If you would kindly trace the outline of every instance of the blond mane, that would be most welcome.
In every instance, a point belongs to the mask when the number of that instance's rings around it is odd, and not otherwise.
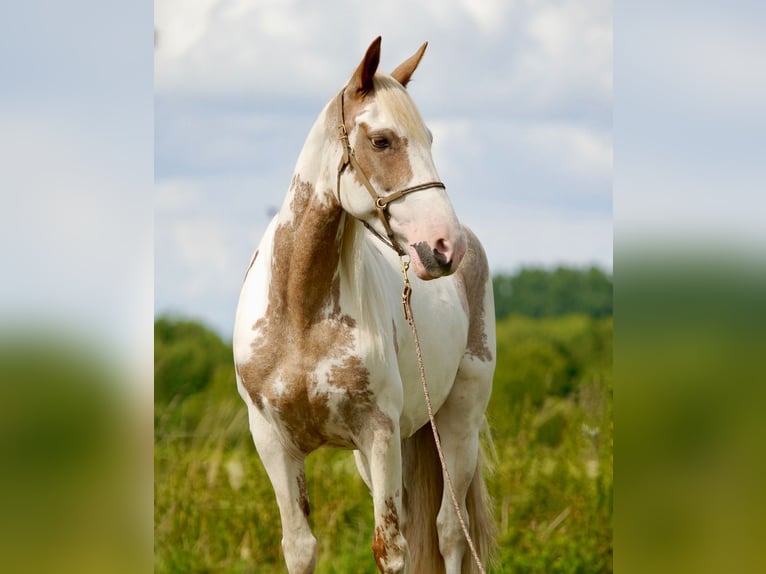
[[[345,218],[342,243],[340,268],[342,281],[346,281],[347,292],[356,293],[358,297],[355,303],[359,312],[359,321],[357,326],[364,335],[369,349],[373,355],[382,360],[385,356],[382,335],[387,327],[381,324],[381,317],[373,303],[383,300],[384,294],[381,288],[383,281],[378,267],[365,256],[365,249],[367,238],[367,233],[362,224],[350,215],[344,214]]]

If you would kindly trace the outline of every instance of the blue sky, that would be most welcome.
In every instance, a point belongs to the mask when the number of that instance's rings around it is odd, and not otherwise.
[[[227,336],[230,331],[242,276],[268,220],[269,210],[280,205],[306,134],[322,107],[348,79],[373,37],[383,35],[381,70],[390,71],[427,39],[430,45],[409,89],[434,135],[434,159],[460,219],[476,230],[485,244],[493,271],[512,271],[523,265],[596,265],[612,270],[612,3],[602,0],[544,0],[540,2],[467,1],[361,3],[348,0],[321,3],[206,0],[157,0],[154,15],[159,40],[155,54],[155,310],[200,317]]]

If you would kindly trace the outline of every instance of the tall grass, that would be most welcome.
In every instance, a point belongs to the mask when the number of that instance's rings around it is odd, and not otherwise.
[[[531,319],[513,316],[498,323],[498,364],[488,416],[497,455],[494,472],[487,479],[494,500],[500,551],[493,573],[604,573],[612,571],[612,429],[611,320],[574,316],[558,319]],[[233,368],[222,364],[205,390],[155,406],[155,572],[182,572],[285,573],[280,547],[281,526],[272,488],[250,440],[245,407],[234,389]],[[373,530],[371,497],[357,473],[351,453],[322,448],[307,458],[307,480],[312,509],[310,522],[319,544],[318,573],[377,573],[370,548]]]

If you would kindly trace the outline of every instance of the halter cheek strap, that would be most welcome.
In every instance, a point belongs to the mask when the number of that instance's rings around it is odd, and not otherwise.
[[[364,225],[394,250],[402,258],[406,253],[394,238],[394,233],[390,224],[390,214],[388,210],[389,204],[410,193],[436,187],[446,189],[445,185],[439,181],[428,182],[403,189],[385,196],[379,195],[357,160],[353,149],[350,144],[348,132],[345,125],[344,106],[344,89],[338,98],[339,106],[339,123],[337,127],[339,131],[339,137],[343,149],[337,172],[337,195],[340,202],[340,180],[342,174],[349,165],[356,172],[363,185],[367,190],[373,200],[377,216],[380,220],[388,238],[388,242],[376,231],[363,220]]]

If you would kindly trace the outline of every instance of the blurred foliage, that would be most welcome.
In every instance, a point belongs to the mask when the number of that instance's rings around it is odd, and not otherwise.
[[[488,476],[488,486],[494,498],[500,548],[497,564],[489,571],[496,573],[603,573],[612,572],[612,432],[611,317],[597,318],[581,315],[541,319],[512,315],[497,323],[498,358],[493,395],[487,412],[496,455],[494,472]],[[186,320],[159,318],[156,337],[160,342],[155,352],[158,393],[155,405],[155,572],[285,572],[280,546],[281,532],[279,516],[272,488],[250,439],[246,409],[235,388],[230,348],[205,327]],[[376,572],[370,548],[373,528],[371,498],[357,472],[350,452],[322,448],[307,458],[307,481],[312,508],[310,521],[319,543],[318,573]],[[186,365],[178,358],[192,352],[201,354]]]
[[[151,475],[148,453],[136,439],[137,406],[120,369],[96,344],[70,325],[26,325],[0,329],[0,518],[0,572],[17,573],[56,572],[81,574],[144,571],[147,566],[148,537],[139,506],[150,498],[141,490],[148,486]]]
[[[154,329],[155,369],[155,401],[165,403],[176,396],[188,396],[203,388],[216,378],[216,371],[231,363],[231,352],[216,333],[197,322],[191,320],[162,317],[156,320]]]
[[[498,274],[493,277],[496,318],[502,318],[512,314],[521,314],[533,317],[551,317],[577,313],[600,317],[612,315],[612,278],[597,267],[582,269],[559,267],[552,270],[540,268],[524,268],[512,275]]]
[[[618,438],[620,501],[616,524],[620,541],[618,572],[635,573],[703,574],[721,572],[766,572],[766,556],[762,550],[766,533],[761,510],[766,504],[766,445],[764,427],[766,351],[766,267],[762,253],[734,252],[722,245],[709,245],[703,250],[663,245],[622,254],[619,271],[617,347],[615,353],[615,372],[620,381]]]

